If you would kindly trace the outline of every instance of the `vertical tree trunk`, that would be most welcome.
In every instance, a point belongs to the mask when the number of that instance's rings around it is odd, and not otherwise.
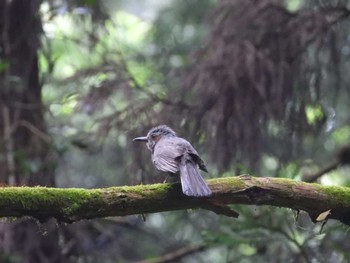
[[[54,186],[53,161],[50,152],[50,137],[46,134],[41,97],[41,85],[39,79],[37,51],[39,47],[41,31],[41,23],[37,13],[40,5],[40,0],[14,0],[0,2],[0,183],[8,185],[45,185]],[[58,241],[58,231],[53,223],[45,225],[46,236],[38,228],[38,224],[32,220],[18,220],[13,224],[0,223],[0,262],[2,254],[11,260],[13,255],[22,257],[20,262],[63,262]]]

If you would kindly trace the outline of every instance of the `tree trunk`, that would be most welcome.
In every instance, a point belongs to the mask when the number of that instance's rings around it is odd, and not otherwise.
[[[39,81],[38,60],[37,52],[40,44],[41,24],[38,14],[40,0],[13,0],[0,2],[0,157],[0,183],[8,185],[37,185],[54,186],[53,163],[50,151],[50,137],[46,134],[41,97],[41,85]],[[51,222],[45,227],[49,230],[45,236],[39,230],[35,220],[18,220],[15,224],[0,223],[0,242],[1,254],[11,260],[14,254],[21,257],[21,262],[63,262],[58,242],[58,233],[55,226]]]

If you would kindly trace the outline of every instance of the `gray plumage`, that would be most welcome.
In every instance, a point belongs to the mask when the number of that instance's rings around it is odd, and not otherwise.
[[[170,128],[164,125],[162,125],[151,129],[148,133],[146,137],[139,137],[134,139],[134,141],[143,141],[147,142],[147,146],[152,154],[152,161],[156,169],[165,172],[176,173],[180,172],[180,177],[183,194],[190,196],[210,196],[212,193],[208,186],[200,174],[197,167],[203,171],[207,172],[205,164],[191,144],[186,140],[177,136],[175,132]]]

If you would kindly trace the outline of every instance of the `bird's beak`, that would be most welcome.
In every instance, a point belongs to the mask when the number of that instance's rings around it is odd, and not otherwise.
[[[142,141],[147,142],[148,141],[147,137],[136,137],[138,138],[134,138],[133,141]]]

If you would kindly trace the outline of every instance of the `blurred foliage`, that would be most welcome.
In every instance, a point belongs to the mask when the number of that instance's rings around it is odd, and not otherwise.
[[[264,30],[272,46],[266,45],[265,53],[274,55],[275,40],[269,31],[274,24],[265,27],[257,20],[242,21],[234,17],[242,28],[233,23],[216,35],[224,18],[231,15],[224,7],[227,2],[234,13],[241,8],[240,1],[218,1],[202,0],[180,1],[90,1],[53,1],[43,2],[40,13],[44,31],[39,58],[43,89],[42,98],[46,106],[46,121],[56,150],[60,157],[56,175],[57,187],[100,187],[127,184],[162,182],[165,176],[156,173],[150,165],[149,153],[143,145],[133,145],[131,139],[135,136],[144,135],[150,127],[165,121],[182,136],[191,140],[208,164],[211,176],[232,176],[238,173],[255,173],[262,176],[274,176],[300,179],[305,171],[316,171],[331,159],[338,148],[350,142],[350,96],[348,67],[350,61],[349,18],[336,22],[330,27],[321,28],[320,38],[315,37],[288,68],[285,85],[276,87],[275,91],[288,92],[287,99],[279,101],[272,95],[266,100],[259,100],[254,88],[243,101],[238,92],[232,97],[230,84],[222,91],[223,112],[235,102],[238,107],[229,109],[228,118],[222,121],[220,110],[211,110],[204,102],[213,97],[227,82],[211,86],[212,90],[206,90],[211,79],[196,83],[188,80],[198,66],[221,48],[225,51],[225,40],[218,45],[213,36],[220,37],[233,30],[245,40],[257,39],[259,31]],[[128,262],[160,256],[191,244],[207,244],[207,250],[185,257],[182,262],[346,262],[350,260],[347,227],[329,221],[320,234],[320,225],[315,225],[301,213],[296,220],[291,211],[267,207],[233,206],[240,214],[238,221],[222,217],[203,211],[181,211],[150,215],[129,217],[85,222],[62,228],[62,250],[70,256],[72,262]],[[278,13],[283,19],[308,16],[318,10],[349,5],[348,1],[271,1],[260,1],[277,7]],[[322,183],[350,185],[348,167],[344,166],[322,177]],[[237,48],[236,58],[248,57],[256,51]],[[277,72],[266,69],[262,58],[254,62],[261,63],[261,71],[273,77]],[[221,125],[229,125],[221,139],[215,137]],[[256,65],[234,60],[237,69]],[[275,113],[260,115],[262,108],[270,105]],[[315,25],[308,19],[305,24],[295,23],[302,29]],[[233,86],[238,91],[247,91],[248,85]],[[229,74],[233,67],[232,61],[228,61],[225,69]],[[253,120],[244,115],[253,105],[257,110],[249,113]],[[6,69],[6,61],[0,61],[0,71]],[[250,136],[241,138],[242,130],[249,132]],[[232,134],[234,128],[238,137],[229,141]],[[257,5],[259,1],[246,1],[253,7]],[[218,163],[224,154],[226,159],[224,165]],[[249,14],[264,21],[267,17]],[[233,121],[232,116],[240,117],[239,122]],[[282,52],[281,56],[294,56]]]

